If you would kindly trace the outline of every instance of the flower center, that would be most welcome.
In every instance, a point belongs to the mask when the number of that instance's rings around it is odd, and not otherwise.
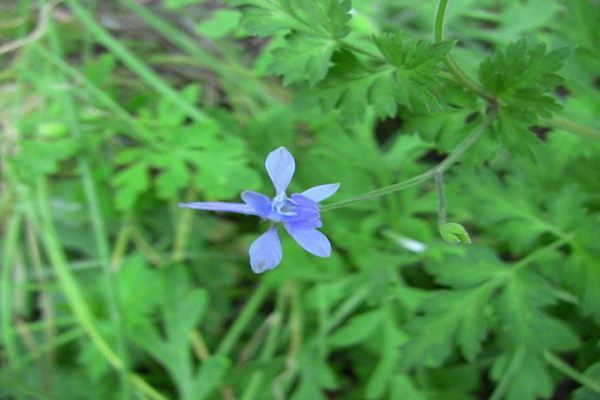
[[[298,228],[309,229],[321,227],[320,215],[318,203],[300,194],[292,194],[290,199],[285,193],[280,193],[271,200],[272,215],[269,219],[275,222],[281,222],[292,225]]]
[[[292,217],[297,215],[297,212],[293,210],[295,202],[286,196],[286,194],[282,192],[275,197],[272,201],[272,209],[279,215],[285,217]]]

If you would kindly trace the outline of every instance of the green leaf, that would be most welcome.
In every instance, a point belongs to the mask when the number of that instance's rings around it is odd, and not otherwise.
[[[192,358],[189,336],[202,317],[207,305],[208,299],[207,292],[203,289],[192,289],[185,268],[176,264],[160,271],[159,277],[160,285],[160,292],[156,293],[161,322],[163,327],[162,332],[147,319],[145,325],[131,332],[136,343],[165,367],[176,384],[181,399],[191,399],[196,398],[194,390],[206,394],[215,387],[217,381],[227,367],[227,362],[220,359],[216,359],[206,366],[204,372],[193,373],[195,368]],[[205,388],[196,388],[197,382],[201,380],[209,386]]]
[[[115,202],[117,208],[123,210],[131,209],[135,203],[139,195],[146,191],[149,187],[148,168],[148,164],[145,162],[139,162],[118,172],[114,177],[112,181],[113,185],[116,187]]]
[[[469,289],[450,291],[439,291],[432,293],[420,308],[424,315],[411,320],[406,328],[412,335],[411,339],[400,349],[400,358],[406,366],[439,366],[449,357],[454,346],[458,345],[467,360],[473,360],[481,350],[481,344],[488,329],[488,322],[485,314],[486,306],[495,290],[495,285],[488,284]]]
[[[500,123],[497,128],[502,139],[509,148],[516,150],[531,147],[535,142],[534,137],[527,129],[538,121],[538,116],[549,117],[561,107],[551,95],[552,90],[562,83],[562,78],[556,73],[562,68],[564,61],[569,54],[571,50],[564,48],[548,52],[543,44],[530,44],[524,39],[508,45],[504,50],[499,50],[487,58],[481,65],[479,71],[479,77],[484,87],[502,102],[500,109]]]
[[[18,175],[26,182],[35,183],[38,178],[54,174],[58,172],[60,168],[60,163],[74,156],[79,146],[69,137],[47,140],[24,140],[21,145],[20,151],[14,156],[9,158],[9,162],[13,165]]]
[[[405,38],[399,34],[388,34],[373,39],[389,64],[383,65],[366,64],[349,51],[341,51],[333,56],[334,65],[325,79],[316,89],[316,96],[326,110],[339,109],[345,121],[351,122],[361,120],[368,106],[372,107],[379,117],[391,117],[397,114],[397,103],[406,106],[410,111],[427,112],[441,109],[439,94],[441,86],[436,76],[440,68],[440,63],[452,45],[446,42],[433,44]]]
[[[419,73],[432,75],[439,71],[441,66],[440,64],[444,59],[452,46],[452,42],[439,42],[433,43],[421,40],[417,40],[410,38],[399,32],[380,35],[374,38],[374,42],[386,60],[400,71],[409,72],[415,74]]]
[[[165,0],[165,7],[169,9],[176,10],[180,9],[189,5],[202,3],[205,0]]]
[[[425,394],[417,388],[415,384],[407,374],[400,374],[394,376],[391,381],[391,386],[389,398],[391,400],[402,400],[406,399],[417,400],[426,400],[427,398]]]
[[[449,286],[456,289],[467,289],[479,286],[508,272],[508,268],[500,262],[494,253],[487,247],[470,246],[467,248],[460,248],[465,250],[455,255],[444,253],[441,257],[437,257],[426,264],[426,270],[434,276],[437,283],[443,285]]]
[[[519,270],[512,273],[499,300],[499,312],[504,323],[503,332],[515,346],[524,345],[531,351],[541,354],[545,349],[560,351],[566,351],[571,350],[577,346],[579,342],[578,338],[565,322],[549,315],[543,311],[543,308],[556,303],[552,288],[545,280],[538,275],[526,270]]]
[[[470,244],[471,240],[469,235],[465,228],[461,224],[450,222],[442,224],[438,227],[440,234],[446,242],[455,244],[457,243]]]
[[[200,400],[206,398],[212,391],[216,389],[230,368],[231,362],[226,358],[218,356],[212,356],[205,360],[201,364],[194,382],[193,393],[192,398]]]
[[[179,160],[174,157],[165,157],[171,162],[165,163],[165,167],[159,176],[156,180],[156,184],[159,198],[168,199],[176,197],[176,195],[179,189],[186,186],[190,179],[190,174],[186,165],[182,160]]]
[[[208,19],[202,22],[196,27],[196,31],[203,35],[212,39],[220,39],[232,34],[237,29],[241,15],[239,11],[225,9],[217,11]]]
[[[512,352],[508,352],[497,358],[492,368],[491,375],[494,380],[499,380],[509,373],[509,381],[505,399],[509,400],[533,400],[541,398],[548,398],[552,393],[553,385],[549,369],[542,358],[538,355],[530,353],[525,346]]]
[[[386,34],[374,38],[374,42],[384,57],[395,69],[393,76],[396,83],[395,91],[398,91],[397,98],[398,102],[406,106],[411,110],[430,111],[441,109],[441,104],[437,94],[440,90],[437,74],[441,68],[441,64],[452,46],[450,42],[431,43],[406,37],[400,33]]]
[[[332,64],[331,60],[333,53],[339,48],[339,40],[346,36],[349,32],[347,24],[350,18],[351,2],[346,0],[280,0],[271,2],[263,2],[241,1],[235,4],[246,5],[241,23],[251,34],[269,35],[281,30],[289,31],[285,38],[279,41],[273,53],[272,61],[268,69],[269,73],[283,76],[284,84],[296,83],[305,81],[313,84],[323,79]]]
[[[365,388],[365,399],[379,399],[384,398],[384,394],[390,384],[391,379],[396,371],[396,365],[401,355],[397,350],[399,345],[406,340],[406,335],[397,327],[393,313],[389,307],[381,310],[385,316],[381,327],[379,344],[380,350],[380,358],[372,373],[370,375]]]
[[[344,50],[335,54],[333,58],[334,65],[331,69],[326,79],[320,83],[313,93],[305,93],[308,99],[312,94],[326,111],[339,110],[344,117],[342,123],[352,123],[363,119],[368,106],[372,106],[377,115],[383,117],[393,116],[397,113],[396,96],[396,86],[393,69],[389,68],[376,68],[365,65],[351,53]]]
[[[379,329],[379,325],[383,320],[385,314],[381,311],[377,310],[355,315],[351,318],[343,325],[332,334],[329,338],[330,343],[334,346],[342,347],[355,345],[368,339],[373,332]]]
[[[338,45],[334,40],[324,37],[301,33],[293,33],[286,38],[282,45],[274,50],[273,61],[269,68],[269,73],[277,75],[283,75],[283,81],[285,85],[297,82],[306,81],[313,84],[323,79],[327,73],[331,65],[331,58]]]

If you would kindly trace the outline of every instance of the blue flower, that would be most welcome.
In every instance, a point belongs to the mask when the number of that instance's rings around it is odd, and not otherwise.
[[[275,188],[276,194],[272,199],[261,193],[250,191],[242,192],[241,197],[244,203],[206,202],[180,203],[179,207],[213,211],[223,211],[258,216],[263,219],[271,221],[271,227],[251,244],[249,251],[250,261],[253,272],[260,273],[275,268],[280,262],[282,258],[282,251],[280,239],[278,233],[278,225],[282,224],[285,229],[300,246],[309,253],[321,257],[329,257],[331,253],[331,245],[326,236],[316,229],[322,227],[320,216],[319,203],[333,195],[339,188],[339,183],[320,185],[309,189],[301,193],[294,193],[288,196],[286,190],[293,176],[295,169],[295,161],[290,152],[283,146],[269,153],[265,163],[267,171]]]

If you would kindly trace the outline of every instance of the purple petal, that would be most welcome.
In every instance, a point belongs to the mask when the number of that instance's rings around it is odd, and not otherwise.
[[[316,229],[300,229],[289,224],[284,224],[286,230],[303,249],[312,254],[321,257],[329,257],[331,254],[331,245],[326,236]]]
[[[334,183],[332,184],[327,184],[316,186],[305,191],[301,193],[306,197],[318,203],[328,198],[337,192],[340,186],[340,183]]]
[[[276,226],[274,225],[252,243],[249,250],[250,262],[253,272],[258,273],[256,274],[275,268],[280,262],[282,258],[282,252],[281,243],[278,235]]]
[[[268,154],[265,164],[268,173],[275,187],[277,194],[285,192],[293,176],[295,169],[295,162],[293,157],[289,151],[283,146],[282,146]]]
[[[194,202],[192,203],[179,203],[179,207],[186,208],[201,210],[224,212],[230,212],[248,215],[258,215],[255,209],[247,204],[241,203],[213,202]]]
[[[272,209],[271,200],[265,195],[257,192],[249,191],[245,191],[241,193],[241,197],[245,203],[252,207],[256,212],[256,214],[262,218],[267,219],[271,213]]]
[[[293,205],[291,208],[296,215],[285,217],[283,221],[288,225],[292,226],[296,229],[312,229],[321,227],[322,225],[320,218],[320,212],[318,203],[301,194],[293,193],[291,199]]]

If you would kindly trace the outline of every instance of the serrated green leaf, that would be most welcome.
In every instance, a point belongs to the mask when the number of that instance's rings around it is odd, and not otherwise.
[[[365,340],[376,330],[377,330],[385,315],[380,311],[373,311],[355,315],[334,332],[329,338],[330,343],[334,346],[342,347],[355,345]]]
[[[548,367],[539,355],[529,353],[525,347],[523,347],[512,352],[508,352],[497,358],[491,372],[492,378],[499,380],[503,378],[506,373],[510,374],[507,392],[505,398],[508,400],[533,400],[541,398],[546,398],[551,395],[553,386]]]
[[[38,178],[59,172],[60,163],[74,156],[79,146],[71,138],[59,138],[45,141],[39,140],[25,140],[21,145],[20,151],[14,156],[10,158],[10,162],[14,167],[17,174],[26,182],[35,183]]]
[[[398,346],[406,339],[405,335],[396,325],[393,314],[389,307],[381,311],[385,314],[381,329],[380,346],[380,352],[381,356],[375,368],[369,378],[366,385],[365,394],[365,399],[378,399],[382,398],[390,383],[391,378],[396,370],[396,365],[398,360],[401,356],[397,351]]]
[[[499,312],[503,319],[505,325],[504,334],[516,345],[526,345],[530,350],[539,354],[546,349],[562,351],[570,350],[577,346],[579,341],[577,337],[571,329],[565,322],[551,316],[544,312],[543,308],[556,302],[553,292],[546,281],[536,274],[522,269],[513,273],[507,283],[500,298]]]
[[[469,360],[473,360],[481,350],[482,343],[488,328],[488,323],[485,314],[486,305],[497,286],[490,284],[469,289],[450,291],[439,291],[431,294],[421,307],[425,315],[412,320],[406,329],[414,335],[401,349],[401,361],[408,366],[438,366],[447,359],[455,345],[459,346],[464,356]]]
[[[452,42],[440,42],[432,43],[420,40],[414,40],[400,33],[393,33],[382,35],[374,38],[374,41],[380,51],[388,62],[399,70],[414,73],[428,74],[432,75],[438,71],[441,67],[440,63],[443,61],[452,46]]]
[[[367,107],[371,106],[378,115],[384,117],[394,116],[397,110],[395,90],[395,82],[393,78],[393,70],[389,68],[383,69],[375,69],[366,66],[351,53],[343,51],[334,55],[334,65],[327,77],[316,89],[313,95],[321,104],[326,111],[339,109],[344,118],[344,122],[355,122],[360,120],[364,117]]]
[[[333,39],[302,33],[293,33],[287,37],[280,47],[274,50],[274,56],[273,61],[269,68],[269,72],[276,75],[283,75],[283,81],[285,85],[298,82],[306,81],[313,84],[323,79],[327,73],[331,65],[331,58],[338,45]]]
[[[326,110],[339,109],[345,121],[351,122],[361,120],[368,106],[372,107],[379,117],[393,117],[397,111],[397,104],[404,105],[412,111],[428,112],[442,108],[439,97],[440,85],[436,76],[440,67],[439,63],[450,47],[449,43],[431,44],[425,42],[405,39],[399,35],[384,35],[374,39],[377,45],[390,64],[381,66],[365,64],[350,52],[344,51],[334,54],[333,59],[334,64],[326,78],[316,89],[316,95]]]
[[[508,147],[515,151],[521,148],[527,149],[535,143],[534,136],[527,131],[529,127],[537,122],[538,116],[548,117],[562,108],[551,95],[551,91],[562,82],[562,78],[557,73],[562,67],[565,59],[570,53],[569,49],[564,48],[548,52],[543,44],[530,44],[523,39],[508,45],[504,50],[499,50],[487,58],[480,66],[479,75],[481,81],[486,89],[502,101],[500,108],[500,122],[498,129],[500,136]],[[521,150],[524,152],[532,150]]]
[[[437,283],[459,289],[466,289],[476,287],[507,273],[509,269],[499,261],[496,256],[489,248],[473,246],[462,254],[458,255],[445,254],[443,258],[426,264],[426,270],[434,276]]]
[[[118,209],[124,210],[131,209],[140,194],[147,190],[149,186],[148,169],[147,163],[142,161],[120,171],[115,175],[112,181],[113,184],[116,188],[115,199],[115,203]]]
[[[192,398],[200,400],[206,398],[212,391],[216,389],[231,366],[231,362],[226,358],[218,356],[212,356],[205,360],[201,364],[194,382],[194,386],[192,392]]]
[[[178,190],[186,186],[190,179],[190,175],[186,165],[183,161],[171,158],[171,161],[161,173],[156,180],[156,184],[159,198],[168,199],[176,197]]]
[[[318,36],[339,39],[344,37],[350,32],[347,24],[350,18],[351,1],[347,0],[280,0],[269,2],[259,2],[247,0],[234,1],[235,5],[246,6],[243,11],[242,25],[249,33],[261,35],[269,35],[281,30],[289,30],[307,33]]]

